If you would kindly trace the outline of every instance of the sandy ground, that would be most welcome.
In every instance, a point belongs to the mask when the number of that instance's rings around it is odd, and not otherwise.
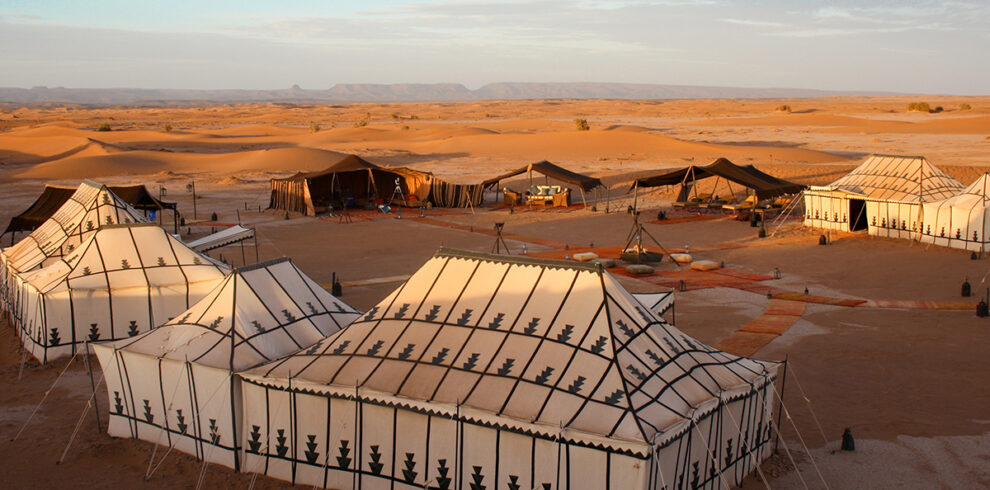
[[[260,260],[287,255],[316,280],[328,283],[333,272],[348,282],[411,274],[441,245],[490,252],[492,236],[418,222],[408,209],[404,217],[348,223],[266,211],[269,177],[326,167],[343,153],[354,152],[383,163],[410,165],[466,182],[544,157],[573,169],[603,176],[613,189],[610,213],[578,209],[513,212],[486,208],[433,218],[482,231],[504,221],[506,233],[585,246],[622,245],[633,222],[623,210],[633,199],[625,191],[633,177],[653,169],[710,161],[721,156],[806,183],[825,183],[844,173],[870,152],[922,154],[967,185],[990,164],[990,98],[930,98],[927,102],[947,108],[939,114],[906,113],[907,98],[831,98],[763,101],[542,101],[324,106],[254,105],[156,108],[50,106],[6,109],[0,114],[0,224],[25,208],[47,182],[73,184],[85,176],[109,183],[144,183],[155,193],[161,184],[189,217],[193,206],[184,184],[195,178],[199,218],[216,211],[220,221],[257,225]],[[800,321],[755,356],[791,363],[784,399],[798,431],[785,420],[783,435],[810,487],[823,488],[811,462],[816,462],[831,488],[970,488],[990,486],[990,388],[985,346],[990,342],[990,323],[968,311],[858,308],[809,305]],[[987,292],[987,261],[971,261],[967,253],[901,241],[852,236],[818,247],[817,234],[787,221],[773,239],[759,239],[749,223],[722,219],[645,227],[668,248],[691,247],[700,258],[724,261],[728,267],[765,274],[778,267],[783,275],[774,287],[844,298],[957,301],[961,282],[968,277],[979,295]],[[111,439],[98,429],[91,413],[85,418],[63,464],[56,466],[92,390],[83,360],[77,358],[16,441],[11,441],[67,363],[25,364],[11,328],[0,327],[0,480],[10,487],[191,487],[197,483],[203,465],[190,456],[172,452],[147,483],[143,481],[154,446],[143,442]],[[716,288],[677,293],[677,327],[712,345],[765,311],[767,297],[734,289]],[[361,310],[371,307],[398,283],[346,287],[343,299]],[[252,476],[207,466],[204,484],[213,487],[246,487]],[[769,470],[772,488],[803,488],[797,472],[786,468],[784,449]],[[254,261],[254,249],[234,246],[213,253],[237,265]],[[645,218],[671,197],[669,189],[639,195]],[[857,436],[856,453],[831,453],[846,426]],[[621,279],[631,290],[648,291],[657,287],[640,281]],[[574,131],[574,117],[588,118],[591,132]],[[183,236],[201,236],[211,230],[190,225]],[[285,485],[262,477],[255,483],[260,489]],[[773,111],[784,103],[794,108],[790,115]],[[715,250],[715,246],[738,243],[742,248]],[[527,252],[543,250],[539,244],[525,243]],[[509,241],[514,252],[522,251],[523,242]],[[94,131],[105,121],[114,131]],[[763,485],[755,476],[746,487]],[[97,401],[106,411],[106,394]]]

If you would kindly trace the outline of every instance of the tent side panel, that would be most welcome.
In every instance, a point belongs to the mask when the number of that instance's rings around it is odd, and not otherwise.
[[[822,193],[810,191],[805,191],[804,195],[805,203],[805,212],[804,225],[809,227],[845,231],[850,231],[850,224],[856,217],[849,217],[849,199],[843,196],[834,195],[826,192]]]
[[[461,421],[439,412],[430,413],[361,400],[345,399],[303,391],[287,391],[244,382],[244,471],[258,472],[296,484],[333,488],[389,489],[448,488],[474,488],[479,485],[489,488],[542,488],[544,483],[556,488],[646,489],[648,464],[642,459],[606,450],[535,437],[512,431]]]
[[[710,407],[707,412],[693,421],[689,421],[680,436],[660,448],[656,457],[651,462],[650,478],[652,482],[651,488],[700,488],[717,490],[731,486],[741,486],[744,478],[772,453],[772,430],[774,398],[772,381],[743,395]]]

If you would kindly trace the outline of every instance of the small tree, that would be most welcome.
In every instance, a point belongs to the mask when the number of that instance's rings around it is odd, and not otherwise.
[[[913,112],[931,112],[931,106],[926,102],[911,102],[908,106],[908,111]]]
[[[577,131],[586,131],[590,130],[590,126],[587,120],[583,118],[575,118],[574,121]]]
[[[107,132],[111,131],[111,128],[109,124],[105,122],[98,127],[97,131],[103,132]]]
[[[778,106],[776,109],[777,112],[791,113],[792,109],[790,105],[784,104],[785,105]]]

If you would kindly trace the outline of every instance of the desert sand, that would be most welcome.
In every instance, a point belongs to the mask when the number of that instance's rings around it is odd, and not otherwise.
[[[175,107],[5,106],[0,114],[0,224],[27,208],[46,183],[74,185],[85,177],[110,184],[143,183],[155,194],[161,185],[189,220],[193,205],[185,184],[196,181],[198,219],[217,213],[219,223],[243,222],[258,227],[260,260],[288,255],[311,276],[325,284],[335,272],[345,281],[343,300],[362,310],[375,304],[442,245],[490,252],[492,223],[504,221],[513,253],[568,253],[547,245],[549,240],[575,247],[622,246],[633,221],[624,209],[632,203],[631,180],[651,172],[724,157],[803,184],[824,184],[844,174],[870,153],[922,155],[966,185],[990,168],[990,97],[849,97],[814,99],[644,101],[576,100],[334,105],[252,104]],[[822,488],[815,465],[832,488],[969,488],[990,486],[990,388],[986,346],[990,341],[990,320],[976,318],[973,311],[936,310],[909,305],[852,307],[808,304],[795,324],[753,356],[791,363],[783,400],[795,424],[784,418],[780,455],[765,467],[771,488]],[[819,231],[803,229],[793,218],[771,225],[772,238],[759,239],[749,224],[722,216],[673,224],[651,224],[647,218],[671,200],[673,189],[657,189],[637,196],[647,230],[669,249],[689,248],[696,257],[724,262],[728,268],[764,275],[779,267],[783,277],[765,283],[782,290],[873,301],[959,301],[960,284],[968,278],[979,296],[989,288],[987,260],[971,261],[968,253],[905,241],[836,234],[832,246],[818,246]],[[150,443],[109,438],[88,413],[62,464],[56,465],[92,391],[83,358],[40,366],[23,356],[12,330],[3,324],[0,331],[0,476],[8,487],[120,487],[187,488],[195,485],[203,466],[192,457],[172,452],[145,482],[154,449]],[[403,210],[403,219],[379,216],[344,225],[335,218],[312,218],[267,211],[270,178],[325,168],[349,152],[376,162],[428,170],[454,182],[472,182],[543,158],[576,171],[600,176],[610,187],[609,211],[573,208],[515,212],[489,207],[419,216],[419,210]],[[721,286],[676,293],[676,326],[707,343],[715,345],[768,309],[766,295]],[[253,476],[207,466],[204,484],[213,487],[246,487]],[[233,246],[210,253],[237,265],[254,262],[254,250]],[[844,428],[851,428],[859,446],[855,453],[834,452]],[[938,113],[907,112],[907,104],[920,99],[945,109]],[[12,441],[63,369],[68,369],[17,440]],[[656,284],[622,277],[630,291],[657,291]],[[181,229],[184,238],[209,234],[214,224]],[[282,487],[285,483],[258,477],[256,488]],[[576,131],[574,118],[588,119],[590,131]],[[794,453],[800,473],[790,467],[784,446]],[[752,476],[746,486],[763,486],[761,478]],[[105,412],[106,393],[96,399]]]

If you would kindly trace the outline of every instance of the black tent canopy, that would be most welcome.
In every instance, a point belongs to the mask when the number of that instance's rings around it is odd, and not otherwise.
[[[753,191],[758,199],[767,199],[802,191],[806,186],[774,177],[757,169],[752,165],[737,165],[724,158],[720,158],[709,164],[701,166],[691,166],[670,171],[657,175],[636,180],[633,187],[654,187],[672,185],[682,185],[681,190],[678,196],[678,201],[686,200],[690,191],[695,185],[696,181],[713,177],[738,184]]]
[[[582,199],[586,205],[585,192],[604,186],[601,179],[577,173],[564,168],[545,160],[529,164],[525,166],[486,180],[482,182],[483,187],[490,188],[497,185],[499,182],[524,173],[528,173],[531,186],[533,178],[533,172],[541,173],[547,177],[569,184],[576,186],[582,193]]]
[[[60,207],[65,204],[77,189],[72,187],[46,185],[42,193],[30,207],[18,215],[12,218],[3,234],[32,231],[51,218]],[[125,186],[108,186],[109,190],[136,209],[147,211],[160,211],[164,209],[176,210],[176,203],[160,201],[149,193],[144,185],[129,185]]]

